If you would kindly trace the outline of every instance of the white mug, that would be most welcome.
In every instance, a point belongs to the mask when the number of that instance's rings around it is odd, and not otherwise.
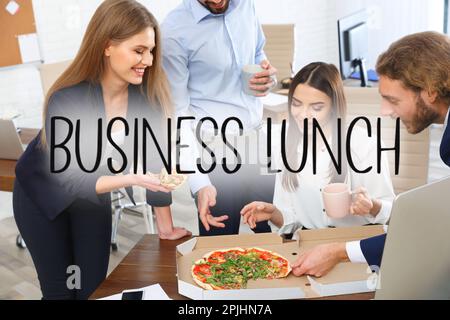
[[[260,65],[255,64],[253,65],[247,65],[242,68],[241,79],[243,90],[247,95],[249,95],[256,96],[257,94],[266,93],[272,89],[276,84],[276,77],[274,76],[270,76],[273,81],[274,85],[266,90],[265,92],[260,91],[251,89],[249,86],[250,86],[250,81],[253,77],[254,79],[255,74],[265,71]]]

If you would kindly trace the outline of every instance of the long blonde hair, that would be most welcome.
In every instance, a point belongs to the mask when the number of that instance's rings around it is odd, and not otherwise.
[[[172,113],[172,105],[169,84],[162,66],[161,39],[161,32],[156,18],[142,5],[134,0],[106,0],[96,10],[88,26],[79,50],[74,60],[51,87],[45,99],[43,113],[43,127],[41,137],[41,145],[46,147],[46,139],[45,124],[49,101],[53,94],[59,90],[87,81],[91,83],[99,83],[101,78],[105,71],[104,51],[110,42],[121,42],[139,33],[147,28],[153,28],[155,33],[155,47],[153,51],[153,63],[151,67],[146,69],[140,91],[146,95],[149,102],[158,107],[165,117],[170,117]]]

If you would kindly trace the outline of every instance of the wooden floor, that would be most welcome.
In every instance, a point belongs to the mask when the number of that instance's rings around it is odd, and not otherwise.
[[[16,245],[16,237],[18,233],[14,218],[8,218],[0,221],[0,300],[9,299],[19,300],[22,299],[41,299],[41,294],[37,277],[30,254],[27,249],[19,249]],[[124,214],[120,223],[118,233],[118,240],[119,250],[116,252],[111,252],[108,273],[112,271],[122,259],[142,236],[145,230],[144,222],[142,218],[127,214]]]

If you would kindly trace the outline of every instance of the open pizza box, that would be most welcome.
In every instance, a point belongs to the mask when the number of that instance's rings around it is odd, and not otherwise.
[[[272,233],[273,234],[235,235],[229,236],[197,237],[177,246],[177,258],[178,290],[180,294],[195,300],[265,300],[288,299],[297,299],[305,297],[303,288],[307,283],[307,279],[303,277],[301,279],[289,274],[288,278],[268,280],[260,279],[256,281],[250,280],[246,289],[234,290],[206,290],[198,286],[191,277],[191,268],[194,262],[202,258],[204,254],[214,250],[238,247],[247,248],[255,246],[264,249],[271,250],[287,258],[291,263],[295,261],[299,249],[296,242],[284,243],[282,238],[278,234]]]
[[[296,260],[300,252],[318,244],[337,241],[357,240],[383,233],[383,227],[357,227],[355,228],[341,228],[321,230],[300,231],[298,235],[300,242],[292,241],[286,242],[277,234],[247,234],[226,236],[198,237],[187,241],[177,246],[177,255],[176,260],[177,264],[178,292],[182,295],[195,300],[276,300],[310,298],[316,298],[321,296],[320,292],[312,290],[308,277],[296,277],[291,274],[286,278],[269,280],[258,279],[249,281],[246,289],[234,290],[206,290],[198,286],[191,277],[191,269],[194,262],[203,257],[206,253],[215,250],[239,247],[244,248],[255,247],[270,250],[285,257],[292,263]],[[330,272],[329,276],[314,280],[325,280],[324,284],[326,289],[327,281],[331,281],[335,284],[359,281],[363,279],[367,280],[371,274],[367,274],[367,265],[353,265],[349,263],[344,263],[337,266],[335,271]],[[336,291],[328,290],[334,296]],[[314,288],[320,288],[320,283]],[[322,293],[328,292],[322,288]],[[346,294],[348,291],[339,294]]]

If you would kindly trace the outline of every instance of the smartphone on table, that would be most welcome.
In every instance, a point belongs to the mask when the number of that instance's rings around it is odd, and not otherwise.
[[[126,290],[122,292],[122,300],[144,300],[144,291],[142,290]]]

